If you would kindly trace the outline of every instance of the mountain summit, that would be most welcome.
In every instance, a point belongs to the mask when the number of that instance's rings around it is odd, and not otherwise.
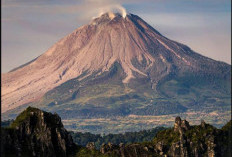
[[[44,109],[57,111],[60,115],[73,116],[70,112],[78,113],[78,116],[89,116],[122,115],[137,114],[154,115],[176,113],[184,112],[193,108],[197,109],[196,105],[206,106],[207,110],[211,107],[215,110],[215,106],[210,106],[208,98],[215,104],[216,103],[229,105],[227,98],[230,99],[230,88],[229,90],[231,68],[228,64],[210,59],[195,52],[188,47],[165,37],[139,17],[132,14],[128,14],[124,17],[116,13],[106,13],[79,28],[56,43],[46,52],[32,61],[9,72],[2,75],[2,113],[23,105],[39,105]]]

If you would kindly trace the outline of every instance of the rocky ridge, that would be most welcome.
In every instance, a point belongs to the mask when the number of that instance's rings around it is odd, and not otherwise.
[[[43,156],[50,157],[65,157],[67,156],[76,149],[76,145],[73,142],[72,138],[63,126],[61,119],[57,114],[53,114],[31,107],[29,107],[19,115],[13,122],[9,127],[1,129],[1,139],[2,143],[1,154],[2,157],[13,156],[28,156],[45,157]]]
[[[169,128],[158,132],[152,141],[140,143],[124,144],[115,145],[111,143],[106,144],[102,144],[101,149],[97,151],[93,142],[89,142],[86,147],[80,147],[73,143],[72,137],[70,135],[64,128],[60,118],[57,114],[52,114],[35,108],[29,107],[24,111],[11,123],[9,127],[1,129],[1,139],[2,143],[1,152],[1,156],[5,157],[12,156],[20,156],[51,157],[64,157],[68,156],[73,157],[207,157],[231,157],[231,121],[225,125],[222,129],[218,129],[202,121],[200,125],[193,126],[189,125],[189,122],[178,117],[177,117],[173,128]]]
[[[231,120],[227,125],[221,129],[217,129],[214,127],[202,121],[200,125],[196,126],[190,126],[188,121],[183,120],[179,117],[177,117],[173,128],[167,129],[159,132],[154,138],[152,142],[132,144],[126,145],[126,146],[122,144],[118,145],[113,145],[112,143],[104,144],[102,145],[101,150],[100,148],[101,153],[109,155],[113,154],[122,157],[148,157],[152,156],[157,157],[155,156],[166,157],[205,157],[203,156],[212,157],[231,157]]]

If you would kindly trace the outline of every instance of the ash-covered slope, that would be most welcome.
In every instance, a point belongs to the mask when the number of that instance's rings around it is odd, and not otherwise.
[[[46,52],[33,61],[26,65],[8,73],[2,75],[2,113],[28,103],[39,104],[50,110],[62,111],[61,116],[67,114],[66,110],[76,112],[75,109],[79,110],[79,115],[91,116],[92,112],[89,110],[82,111],[84,105],[89,105],[94,109],[93,113],[105,116],[105,113],[121,113],[118,115],[139,114],[147,114],[152,111],[152,114],[168,114],[171,112],[159,111],[162,106],[174,107],[173,111],[182,112],[186,111],[193,102],[198,102],[199,96],[203,93],[209,91],[208,94],[213,96],[217,95],[228,98],[231,90],[227,87],[230,83],[230,65],[207,58],[196,53],[186,46],[166,38],[136,15],[128,14],[125,18],[118,14],[110,14],[106,13],[100,17],[95,19],[89,24],[81,27],[62,39],[54,45]],[[186,106],[181,106],[179,102],[168,101],[173,97],[176,99],[184,99]],[[163,98],[169,102],[163,102],[156,101],[156,98]]]

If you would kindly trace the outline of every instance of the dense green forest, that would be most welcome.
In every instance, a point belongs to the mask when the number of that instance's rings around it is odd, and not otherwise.
[[[100,147],[103,143],[108,144],[106,143],[110,142],[117,145],[121,143],[127,144],[140,142],[151,141],[157,133],[158,132],[165,129],[166,128],[161,127],[157,127],[149,130],[144,130],[137,132],[129,132],[117,134],[112,134],[104,135],[96,134],[92,134],[88,132],[87,133],[75,132],[70,132],[72,136],[75,143],[79,145],[86,146],[88,142],[94,142],[97,149],[101,148]]]
[[[118,145],[121,143],[127,144],[140,142],[151,141],[157,133],[158,132],[165,129],[164,127],[158,127],[148,130],[144,130],[136,132],[129,132],[117,134],[110,134],[106,135],[94,134],[88,132],[84,133],[80,132],[76,132],[70,131],[70,133],[75,143],[82,146],[86,146],[88,142],[94,142],[97,149],[99,149],[102,144],[104,143],[106,144],[110,142],[114,144]],[[13,121],[14,120],[9,120],[5,121],[2,121],[1,124],[2,127],[6,127],[10,125]]]

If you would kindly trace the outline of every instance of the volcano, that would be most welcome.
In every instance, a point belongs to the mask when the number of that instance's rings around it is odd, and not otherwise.
[[[216,111],[226,111],[230,106],[231,92],[230,88],[231,76],[231,66],[225,63],[217,61],[203,56],[193,51],[187,46],[169,39],[165,37],[139,17],[136,15],[128,14],[124,17],[117,13],[106,13],[92,20],[90,23],[79,28],[59,41],[43,54],[30,62],[23,65],[7,73],[2,74],[2,113],[6,115],[13,115],[29,105],[34,106],[50,111],[57,112],[64,119],[79,117],[104,117],[138,115],[165,115],[190,111],[194,111],[203,110],[207,112]]]

